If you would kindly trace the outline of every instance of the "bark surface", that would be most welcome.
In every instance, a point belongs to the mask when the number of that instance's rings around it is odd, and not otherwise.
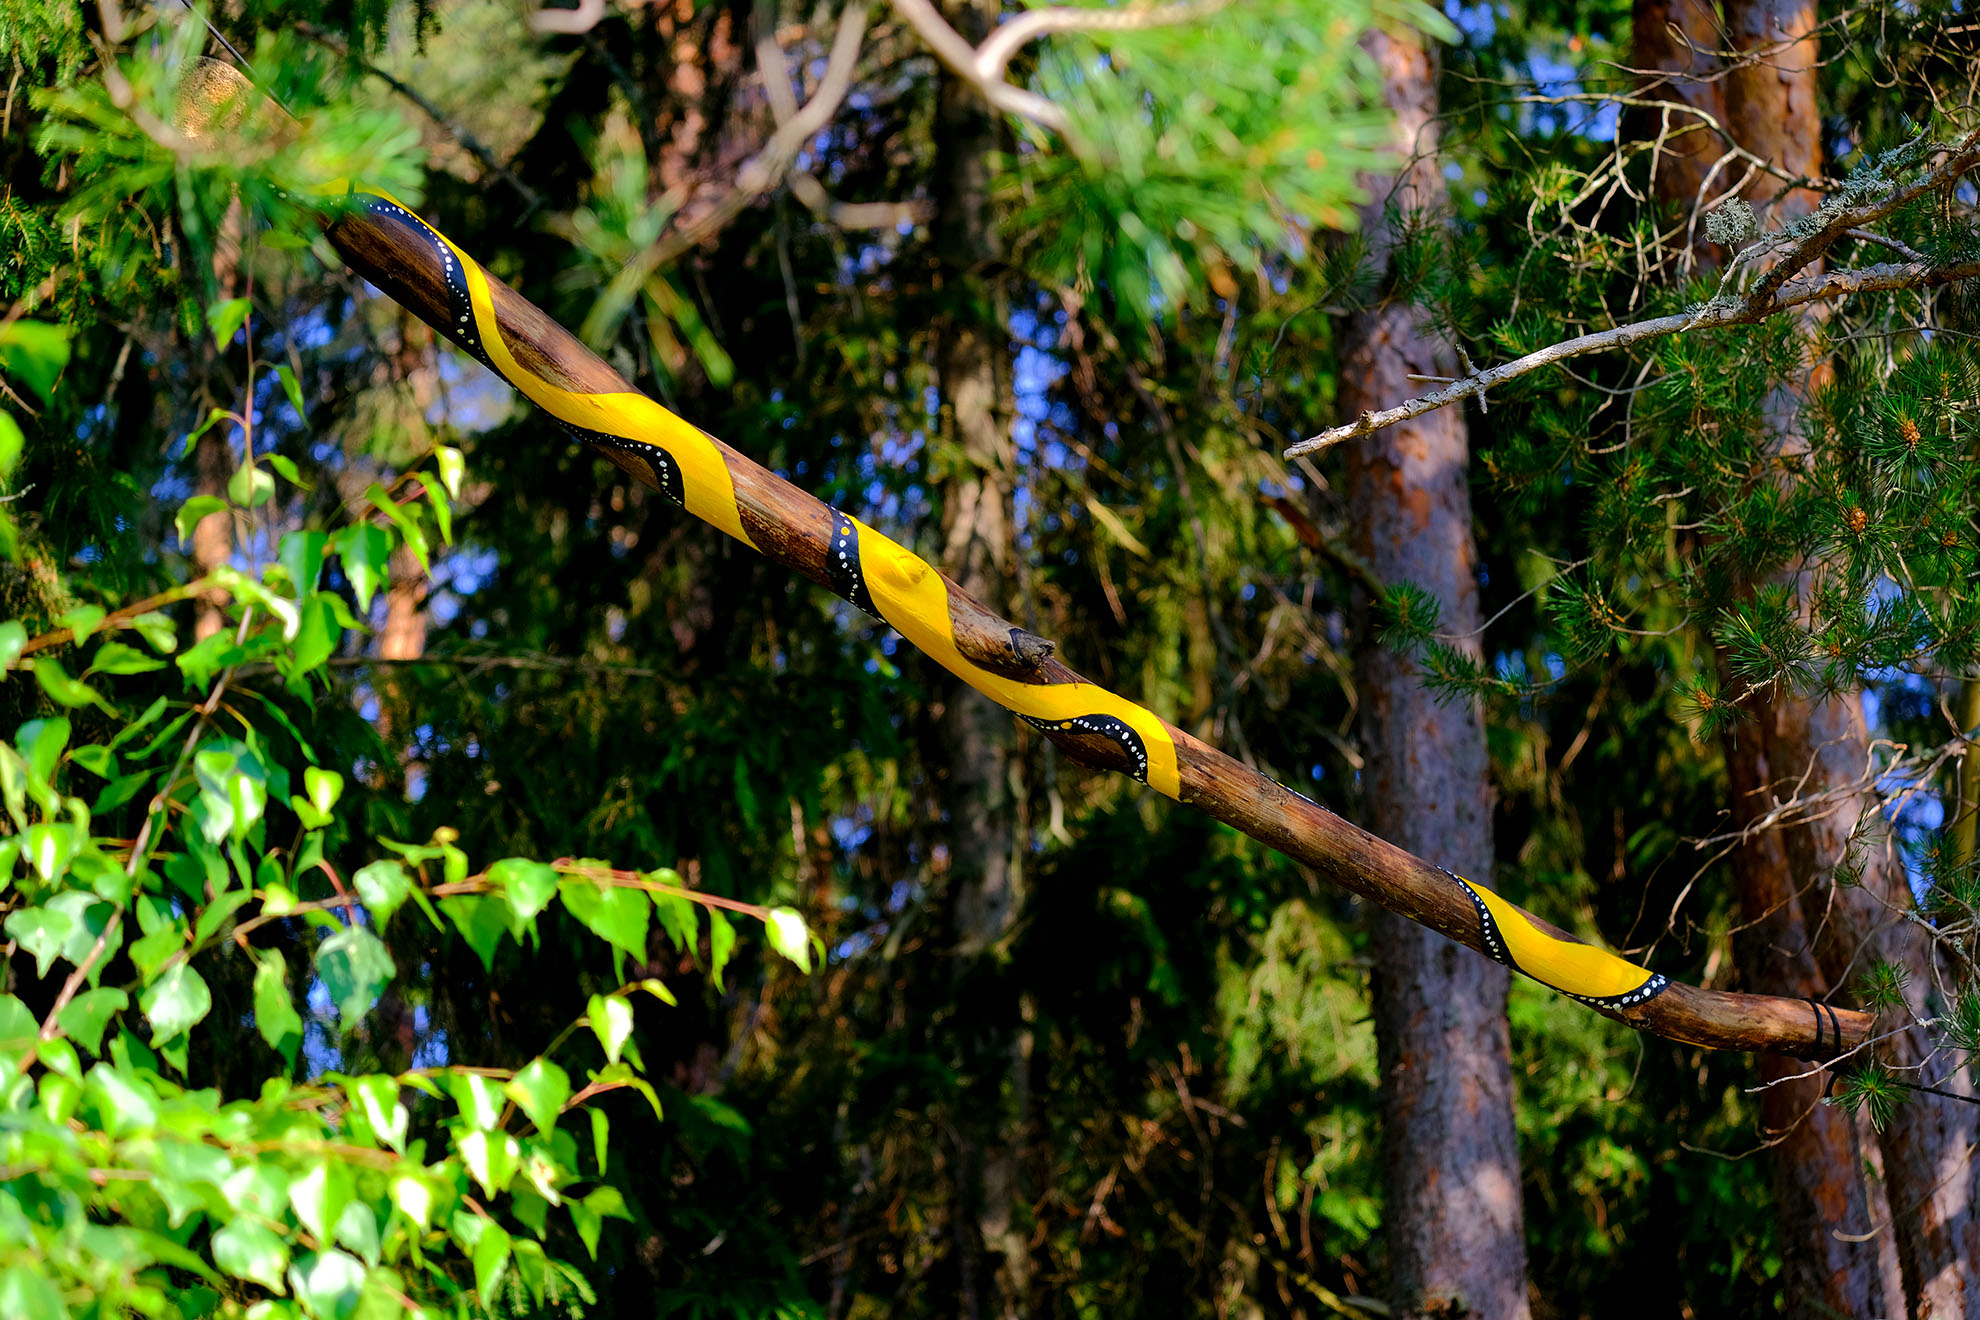
[[[1748,822],[1794,794],[1842,793],[1836,806],[1808,824],[1754,837],[1733,859],[1743,909],[1754,924],[1741,941],[1740,960],[1750,990],[1828,1000],[1844,992],[1877,956],[1909,970],[1916,996],[1929,982],[1930,942],[1904,920],[1912,898],[1902,863],[1879,837],[1851,841],[1858,822],[1875,804],[1866,776],[1871,756],[1860,691],[1827,700],[1763,694],[1750,704],[1755,719],[1735,733],[1726,758],[1737,819]],[[1878,1139],[1885,1180],[1867,1183],[1856,1127],[1818,1102],[1817,1079],[1777,1084],[1762,1100],[1766,1126],[1782,1140],[1772,1149],[1791,1312],[1804,1315],[1908,1313],[1918,1317],[1980,1314],[1973,1265],[1976,1243],[1970,1154],[1975,1136],[1970,1107],[1923,1095],[1903,1107]],[[1724,80],[1726,122],[1743,147],[1792,176],[1816,177],[1822,170],[1815,7],[1811,0],[1729,0],[1724,9],[1724,38],[1733,55]],[[1791,466],[1809,445],[1801,430],[1804,401],[1828,376],[1826,362],[1779,390],[1770,407],[1771,455]],[[1818,195],[1759,178],[1747,188],[1769,225],[1789,222],[1813,210]],[[1880,1052],[1894,1065],[1916,1064],[1928,1049],[1923,1033],[1913,1028],[1888,1041]],[[1770,1055],[1762,1058],[1763,1078],[1775,1082],[1806,1070],[1793,1061]],[[1835,885],[1834,872],[1854,852],[1865,864],[1860,888]],[[1887,1254],[1896,1251],[1905,1296],[1886,1296]],[[1794,582],[1805,607],[1822,567],[1815,564]],[[1868,1233],[1857,1221],[1889,1227],[1864,1244],[1841,1241],[1836,1235]]]
[[[1401,1314],[1523,1318],[1529,1314],[1506,1004],[1510,974],[1393,912],[1374,913],[1374,1009],[1380,1076],[1391,1302]],[[1441,859],[1476,884],[1491,883],[1494,859],[1488,758],[1478,710],[1469,702],[1438,703],[1414,668],[1367,638],[1357,664],[1369,826],[1404,848]],[[1346,483],[1357,553],[1382,582],[1415,582],[1440,600],[1445,631],[1477,640],[1479,610],[1468,476],[1468,439],[1463,411],[1447,408],[1349,445]],[[1381,244],[1386,205],[1405,212],[1439,205],[1444,186],[1433,161],[1436,64],[1423,46],[1411,38],[1376,34],[1366,44],[1384,72],[1386,98],[1398,117],[1399,149],[1416,160],[1401,176],[1366,181],[1373,200],[1362,217],[1370,243]],[[1409,375],[1449,371],[1406,303],[1385,302],[1345,326],[1340,407],[1349,416],[1413,393]]]
[[[1026,1232],[1018,1222],[1020,1160],[1030,1049],[1009,977],[1006,944],[1022,908],[1021,790],[1023,767],[1010,715],[991,699],[958,680],[948,686],[938,735],[946,778],[948,889],[960,1006],[955,1029],[971,1094],[967,1112],[956,1115],[958,1153],[956,1233],[964,1315],[1006,1318],[1026,1315],[1031,1273]],[[945,75],[938,110],[940,277],[949,304],[937,351],[944,408],[942,511],[942,569],[971,595],[1002,611],[1009,603],[1013,551],[1011,421],[999,291],[984,273],[999,254],[990,189],[991,156],[998,146],[996,127],[974,91]],[[951,24],[975,43],[996,23],[997,5],[965,0],[947,7]]]

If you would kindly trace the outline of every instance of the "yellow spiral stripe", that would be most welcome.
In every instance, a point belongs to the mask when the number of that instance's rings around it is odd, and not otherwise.
[[[1091,683],[1026,684],[986,670],[964,656],[955,643],[946,579],[922,558],[855,518],[862,571],[869,595],[882,620],[923,653],[979,691],[1013,712],[1044,722],[1066,724],[1085,717],[1112,716],[1137,733],[1147,758],[1146,781],[1160,793],[1179,800],[1181,789],[1176,747],[1166,725],[1152,711]],[[653,445],[666,451],[680,471],[685,506],[691,514],[755,549],[741,522],[732,476],[718,447],[701,431],[641,393],[582,394],[568,391],[524,369],[509,350],[499,328],[486,276],[480,265],[409,209],[386,196],[453,252],[463,272],[479,339],[498,373],[554,418],[580,428]]]
[[[1174,741],[1163,721],[1147,709],[1095,684],[1079,682],[1044,685],[1021,683],[980,668],[961,654],[954,642],[946,580],[923,559],[855,519],[866,586],[881,617],[915,647],[995,701],[1018,714],[1054,723],[1096,715],[1112,716],[1135,730],[1148,757],[1147,783],[1168,797],[1181,798],[1180,780]]]
[[[1513,966],[1530,977],[1563,992],[1588,999],[1612,999],[1630,996],[1662,980],[1655,974],[1612,953],[1591,945],[1559,939],[1535,927],[1523,911],[1483,886],[1465,884],[1473,896],[1489,910],[1497,934]]]

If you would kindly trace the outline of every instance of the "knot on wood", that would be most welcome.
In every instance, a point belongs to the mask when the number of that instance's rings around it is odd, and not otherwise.
[[[1010,648],[1014,658],[1024,669],[1035,669],[1055,652],[1056,644],[1052,641],[1014,626],[1010,631]]]

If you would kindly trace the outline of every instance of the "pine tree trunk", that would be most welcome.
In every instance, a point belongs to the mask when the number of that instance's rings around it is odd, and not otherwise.
[[[1004,943],[1017,922],[1023,899],[1020,794],[1022,769],[1010,714],[971,687],[955,682],[946,693],[939,735],[947,783],[948,894],[956,963],[958,1044],[967,1087],[964,1111],[956,1115],[959,1162],[954,1225],[964,1315],[1003,1318],[1026,1315],[1031,1272],[1026,1235],[1019,1224],[1019,1156],[1031,1047],[1005,967]],[[990,191],[991,156],[998,146],[996,128],[973,89],[943,77],[937,129],[941,277],[948,305],[937,356],[945,413],[939,467],[951,472],[941,489],[944,570],[969,593],[999,609],[1007,608],[1013,557],[1011,419],[1000,291],[983,270],[999,256]],[[974,43],[998,18],[997,4],[969,0],[948,6],[948,19]]]
[[[1508,972],[1404,918],[1380,911],[1374,915],[1374,1001],[1383,1121],[1390,1298],[1400,1314],[1522,1318],[1529,1315],[1507,1018]],[[1370,829],[1406,849],[1441,860],[1478,884],[1491,882],[1494,856],[1488,760],[1479,712],[1470,702],[1438,703],[1416,670],[1367,639],[1358,664]],[[1348,447],[1348,501],[1356,516],[1355,549],[1383,581],[1414,581],[1441,601],[1445,630],[1476,642],[1479,612],[1468,480],[1468,440],[1463,412],[1450,408],[1375,434]],[[1411,37],[1376,34],[1367,43],[1384,72],[1386,98],[1399,117],[1399,149],[1422,157],[1397,179],[1368,180],[1373,201],[1363,214],[1363,231],[1380,252],[1385,201],[1405,211],[1440,204],[1444,185],[1433,163],[1436,67],[1428,49]],[[1346,417],[1417,392],[1408,375],[1447,371],[1407,304],[1386,302],[1345,326],[1340,407]]]
[[[1821,1105],[1815,1079],[1771,1087],[1762,1104],[1769,1129],[1789,1129],[1772,1153],[1787,1258],[1786,1293],[1793,1314],[1890,1314],[1901,1299],[1886,1296],[1885,1238],[1895,1245],[1909,1315],[1942,1317],[1980,1313],[1973,1264],[1980,1242],[1973,1214],[1974,1174],[1968,1158],[1976,1134],[1968,1106],[1924,1096],[1905,1106],[1879,1138],[1884,1182],[1866,1185],[1855,1126]],[[1822,998],[1842,990],[1878,956],[1907,968],[1916,994],[1928,983],[1929,943],[1901,915],[1912,901],[1902,862],[1877,838],[1857,845],[1865,865],[1861,887],[1835,885],[1832,876],[1851,850],[1850,833],[1872,798],[1866,790],[1807,825],[1757,836],[1733,856],[1735,877],[1749,921],[1739,954],[1750,990]],[[1722,42],[1755,58],[1733,64],[1724,81],[1726,122],[1746,149],[1795,175],[1817,176],[1823,167],[1813,0],[1727,0]],[[1731,734],[1727,759],[1736,819],[1751,822],[1781,798],[1837,791],[1862,778],[1870,758],[1860,692],[1825,701],[1762,694],[1748,704],[1755,718]],[[1768,407],[1776,458],[1791,460],[1808,445],[1800,431],[1805,398],[1826,378],[1826,363],[1815,363],[1804,380],[1787,382]],[[1775,200],[1764,220],[1780,225],[1808,212],[1818,199],[1804,190]],[[1912,1030],[1885,1044],[1888,1059],[1901,1064],[1923,1057],[1923,1034]],[[1790,1061],[1765,1059],[1761,1070],[1769,1082],[1804,1070]],[[1863,1234],[1871,1222],[1888,1226],[1868,1243],[1841,1242],[1835,1234]],[[1795,582],[1805,605],[1811,596],[1818,565]],[[1779,185],[1759,180],[1749,190],[1755,201],[1771,197]]]
[[[238,462],[229,445],[226,426],[214,426],[198,439],[194,452],[196,494],[224,498]],[[201,577],[230,562],[233,551],[233,509],[208,514],[194,525],[191,547],[195,573]],[[200,596],[195,603],[194,638],[201,641],[219,631],[225,623],[226,593],[216,591]]]
[[[1633,9],[1633,35],[1637,67],[1658,71],[1641,91],[1646,99],[1682,103],[1724,122],[1726,113],[1724,83],[1709,76],[1720,67],[1714,53],[1723,43],[1716,10],[1709,0],[1638,0]],[[1725,150],[1721,138],[1698,117],[1678,109],[1638,109],[1632,117],[1636,137],[1665,143],[1653,165],[1656,194],[1681,204],[1687,219],[1704,205],[1709,180],[1713,196],[1739,175],[1727,179],[1719,161]],[[1705,248],[1702,221],[1691,228],[1695,249]]]
[[[1792,1316],[1883,1313],[1882,1243],[1840,1241],[1837,1232],[1861,1235],[1869,1230],[1873,1212],[1854,1124],[1820,1103],[1826,1079],[1786,1080],[1807,1069],[1796,1060],[1763,1055],[1761,1112],[1783,1256],[1782,1285]],[[1732,854],[1731,867],[1745,928],[1735,941],[1736,962],[1747,990],[1820,999],[1830,987],[1809,947],[1804,912],[1784,842],[1777,832],[1758,836]],[[1699,0],[1639,0],[1633,13],[1638,67],[1663,71],[1669,81],[1653,79],[1650,94],[1695,105],[1727,123],[1728,81],[1714,52],[1726,47],[1727,34],[1714,7]],[[1695,133],[1669,142],[1656,167],[1655,192],[1689,221],[1740,177],[1710,173],[1725,147],[1718,134]],[[1761,732],[1745,724],[1727,736],[1725,755],[1735,823],[1744,826],[1765,814],[1770,804],[1762,786],[1778,773]],[[1637,133],[1654,139],[1680,122],[1675,115],[1639,120]],[[1697,223],[1691,252],[1701,261],[1713,260]],[[1759,95],[1758,79],[1749,79],[1743,91]],[[1738,131],[1758,136],[1758,127],[1744,123]],[[1791,421],[1794,400],[1784,397],[1784,410]]]
[[[1827,1081],[1799,1060],[1768,1054],[1760,1058],[1762,1135],[1773,1144],[1768,1151],[1783,1258],[1782,1286],[1791,1316],[1888,1314],[1900,1299],[1886,1296],[1880,1258],[1888,1232],[1868,1241],[1844,1241],[1836,1233],[1862,1237],[1873,1227],[1856,1126],[1845,1112],[1821,1103]],[[1735,941],[1738,964],[1746,989],[1820,1000],[1830,985],[1809,946],[1803,908],[1785,840],[1778,830],[1757,834],[1731,858],[1745,929]],[[1779,776],[1769,760],[1763,731],[1744,724],[1727,740],[1726,757],[1736,825],[1747,828],[1772,805],[1761,787]]]
[[[1975,1105],[1918,1093],[1899,1106],[1879,1140],[1908,1313],[1917,1318],[1980,1315],[1980,1220],[1974,1201],[1980,1190],[1972,1157],[1980,1132]],[[1834,873],[1851,851],[1850,830],[1873,799],[1867,791],[1802,828],[1785,832],[1791,872],[1812,885],[1809,902],[1826,907],[1814,951],[1831,985],[1844,986],[1875,962],[1884,960],[1908,971],[1908,1011],[1918,1017],[1928,1016],[1933,950],[1928,934],[1907,919],[1912,897],[1905,868],[1888,838],[1877,836],[1855,844],[1866,863],[1859,885],[1835,884]],[[1871,754],[1860,692],[1831,700],[1776,702],[1760,713],[1770,748],[1774,749],[1776,786],[1783,795],[1807,772],[1803,794],[1826,792],[1862,779]],[[1927,1033],[1911,1027],[1879,1044],[1879,1056],[1892,1067],[1910,1069],[1929,1056]],[[1903,1078],[1963,1094],[1974,1093],[1967,1069],[1949,1076],[1954,1061],[1943,1060],[1929,1073],[1899,1072]],[[1895,1030],[1902,1018],[1893,1014],[1879,1024],[1882,1031]]]

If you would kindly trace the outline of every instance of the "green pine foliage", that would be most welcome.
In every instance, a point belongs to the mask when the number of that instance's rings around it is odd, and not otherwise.
[[[933,558],[958,476],[940,359],[955,324],[991,328],[1011,394],[1016,563],[1004,609],[1077,666],[1349,816],[1362,810],[1351,651],[1374,632],[1419,657],[1434,687],[1489,711],[1501,890],[1569,929],[1607,936],[1674,975],[1719,982],[1734,916],[1690,843],[1722,829],[1723,775],[1709,748],[1754,691],[1880,690],[1889,731],[1937,747],[1936,687],[1976,673],[1971,342],[1964,290],[1851,304],[1830,321],[1667,340],[1522,381],[1473,411],[1485,656],[1457,646],[1425,592],[1356,573],[1330,462],[1288,468],[1277,452],[1333,418],[1339,316],[1407,297],[1481,364],[1718,292],[1645,274],[1666,218],[1624,205],[1643,185],[1590,193],[1617,150],[1504,97],[1532,60],[1615,57],[1626,13],[1540,6],[1481,29],[1377,4],[1236,3],[1199,25],[1055,36],[1020,53],[1015,76],[1071,113],[1068,141],[1015,126],[988,170],[1000,254],[958,279],[930,222],[841,230],[777,191],[670,266],[638,264],[767,131],[747,52],[768,26],[807,94],[835,16],[787,6],[612,6],[592,34],[543,38],[501,4],[243,3],[210,13],[301,127],[255,106],[214,146],[174,138],[180,78],[212,44],[194,15],[159,6],[105,63],[73,7],[0,0],[0,42],[22,70],[0,171],[0,380],[1,849],[7,978],[0,990],[0,1313],[371,1317],[375,1315],[953,1315],[968,1262],[966,1123],[1006,1113],[1022,1191],[1013,1226],[1052,1314],[1285,1314],[1383,1290],[1382,1177],[1365,906],[1245,838],[1019,735],[1022,920],[990,958],[950,956],[953,770],[941,743],[948,680],[840,601],[725,543],[531,414],[468,359],[338,269],[301,202],[341,177],[391,189],[689,419]],[[1780,1249],[1754,1142],[1748,1061],[1648,1040],[1526,984],[1511,1005],[1532,1274],[1562,1315],[1599,1308],[1626,1284],[1673,1313],[1760,1314],[1780,1304]],[[1446,36],[1455,214],[1390,214],[1396,248],[1378,285],[1367,235],[1335,236],[1386,131],[1355,36],[1371,22],[1421,21]],[[926,214],[945,177],[934,62],[891,28],[804,163],[834,198]],[[1863,190],[1916,169],[1917,129],[1840,72],[1839,92],[1864,128]],[[1763,457],[1777,383],[1819,358],[1833,367],[1791,461]],[[1932,921],[1971,932],[1976,868],[1915,831]],[[1925,197],[1888,234],[1942,260],[1977,240]],[[1980,1040],[1980,993],[1959,982],[1932,1009],[1955,1048]],[[1879,1117],[1903,1090],[1871,1068],[1838,1090]],[[226,520],[228,563],[200,571],[193,541],[202,517]],[[424,631],[416,656],[383,656],[380,635],[411,612]],[[1766,576],[1808,561],[1825,567],[1803,600]],[[438,123],[357,60],[434,101]],[[1872,997],[1918,991],[1869,968]]]

